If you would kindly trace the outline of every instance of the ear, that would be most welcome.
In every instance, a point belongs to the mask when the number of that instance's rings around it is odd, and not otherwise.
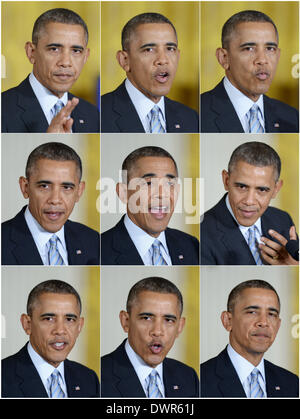
[[[119,182],[116,186],[116,192],[118,196],[122,203],[127,204],[128,200],[128,196],[127,191],[128,193],[127,185]]]
[[[31,317],[26,314],[22,314],[20,319],[22,326],[24,330],[27,335],[31,335]]]
[[[82,180],[79,184],[77,196],[76,202],[78,202],[82,195],[85,189],[85,182],[83,181]]]
[[[25,45],[25,51],[28,58],[31,64],[35,64],[35,53],[36,47],[33,43],[28,41]]]
[[[179,326],[176,337],[178,337],[180,335],[184,328],[186,319],[183,317],[181,317],[179,321]]]
[[[226,49],[222,48],[218,48],[216,51],[216,57],[219,63],[224,69],[225,71],[229,69],[229,64],[228,53]]]
[[[78,331],[78,335],[79,335],[84,325],[84,318],[82,317],[80,317],[79,322]]]
[[[129,313],[123,310],[122,310],[119,315],[120,322],[123,329],[125,333],[128,333],[129,329]]]
[[[228,191],[229,179],[229,173],[225,170],[223,170],[222,173],[222,178],[224,187],[226,191]]]
[[[221,320],[224,327],[228,332],[230,332],[232,328],[231,323],[232,315],[231,313],[227,311],[223,311],[221,315]]]
[[[274,191],[272,195],[272,198],[275,198],[279,192],[283,185],[283,180],[279,179],[276,183]]]
[[[90,49],[88,48],[86,48],[85,52],[84,63],[84,65],[87,61],[90,55]]]
[[[28,190],[28,186],[29,184],[28,179],[22,176],[19,179],[19,185],[24,198],[27,199],[29,198]]]
[[[116,55],[117,60],[119,64],[123,69],[127,74],[130,70],[130,66],[129,55],[126,51],[120,50],[119,50]]]

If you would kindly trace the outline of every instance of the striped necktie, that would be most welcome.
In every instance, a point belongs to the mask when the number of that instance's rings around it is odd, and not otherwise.
[[[51,111],[53,118],[57,115],[64,106],[64,103],[60,100],[58,100],[51,110]]]
[[[263,390],[262,389],[260,385],[258,380],[259,370],[256,368],[255,367],[249,376],[250,386],[250,398],[263,398],[264,396]]]
[[[65,398],[65,396],[64,391],[63,391],[59,382],[60,374],[58,370],[56,368],[48,379],[49,386],[49,390],[50,398]]]
[[[259,113],[259,109],[258,105],[254,104],[249,111],[250,115],[249,120],[249,132],[252,133],[264,133],[264,129],[260,122],[258,114]]]
[[[150,112],[150,132],[153,133],[164,133],[165,131],[161,123],[159,116],[160,110],[158,106],[156,105],[155,105]]]
[[[158,374],[156,370],[153,369],[151,373],[150,373],[148,377],[149,381],[147,391],[147,397],[150,398],[161,398],[163,397],[160,391],[158,386],[157,379]]]
[[[49,240],[49,246],[50,244],[48,255],[49,261],[49,265],[56,266],[60,265],[64,265],[64,262],[62,257],[59,252],[57,244],[58,238],[54,233]]]
[[[157,266],[167,265],[166,261],[164,259],[160,250],[161,242],[158,240],[156,238],[151,247],[152,247],[152,265]]]
[[[253,226],[252,225],[248,230],[248,245],[250,249],[256,264],[257,265],[263,265],[262,260],[261,261],[259,250],[257,246],[257,240],[256,242],[255,232],[257,228],[254,224]]]

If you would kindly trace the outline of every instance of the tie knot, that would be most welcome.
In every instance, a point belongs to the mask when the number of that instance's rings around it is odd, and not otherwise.
[[[158,116],[159,114],[159,110],[160,110],[158,106],[157,105],[153,105],[155,106],[151,109],[151,114],[154,116]]]
[[[159,249],[160,247],[160,241],[156,239],[155,239],[152,245],[153,248],[155,249]]]
[[[258,105],[257,104],[253,104],[253,105],[250,109],[250,114],[257,114],[259,109]]]
[[[257,379],[259,374],[259,370],[256,368],[254,368],[251,373],[251,378],[253,379]]]
[[[52,372],[51,377],[53,379],[58,379],[60,374],[58,370],[56,369]]]
[[[56,116],[64,106],[64,103],[60,100],[58,100],[54,106],[53,108],[53,112],[54,116]]]
[[[51,246],[57,246],[58,237],[54,234],[54,236],[53,234],[49,240]]]

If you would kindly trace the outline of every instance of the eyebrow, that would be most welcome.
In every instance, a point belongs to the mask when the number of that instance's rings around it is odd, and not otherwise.
[[[44,313],[42,314],[41,314],[40,318],[52,317],[56,317],[57,315],[54,313]],[[78,317],[78,316],[72,313],[67,313],[66,312],[65,317],[77,319]]]
[[[240,48],[242,48],[246,46],[254,46],[258,44],[254,42],[247,42],[242,44],[241,43]],[[274,42],[266,42],[265,45],[278,47],[278,44]]]
[[[147,43],[143,45],[139,48],[142,49],[148,47],[153,47],[157,45],[156,43]],[[168,46],[172,46],[177,47],[177,43],[173,42],[168,42],[164,45]]]
[[[246,307],[242,310],[245,311],[251,309],[261,309],[261,307],[256,305],[251,305]],[[279,314],[279,310],[275,308],[271,307],[268,307],[268,310],[273,312],[277,312],[275,313]]]
[[[154,173],[147,173],[142,176],[141,177],[142,179],[150,177],[154,177],[158,176]],[[177,177],[176,176],[172,174],[167,174],[163,177],[167,177],[172,179]]]
[[[243,186],[248,187],[250,186],[242,182],[235,182],[234,185],[237,186]],[[258,186],[254,187],[257,189],[261,189],[262,188],[269,191],[270,189],[270,187],[266,186]]]
[[[61,47],[65,46],[63,44],[55,43],[49,43],[51,44],[47,44],[46,47]],[[72,45],[71,48],[75,48],[77,49],[84,50],[84,47],[80,45]]]
[[[139,313],[138,316],[141,317],[147,316],[151,317],[155,317],[156,316],[152,313],[148,312],[141,312],[143,313]],[[171,319],[177,320],[177,316],[176,316],[172,314],[167,314],[163,315],[163,317]]]
[[[50,185],[54,183],[53,182],[46,180],[39,180],[41,181],[37,181],[36,184],[38,185],[42,184],[46,184]],[[66,186],[71,186],[75,187],[75,184],[72,182],[62,182],[61,185]]]

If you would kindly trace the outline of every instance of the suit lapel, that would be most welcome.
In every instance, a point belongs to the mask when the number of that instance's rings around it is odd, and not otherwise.
[[[64,227],[65,229],[64,234],[65,232],[65,237],[67,250],[68,254],[68,264],[71,265],[83,265],[87,262],[85,262],[86,258],[85,251],[86,248],[82,242],[79,235],[74,232],[71,226],[72,226],[71,221],[67,220]]]
[[[167,244],[171,259],[172,263],[172,265],[186,265],[186,258],[188,258],[188,255],[186,255],[184,249],[180,246],[180,242],[172,237],[172,231],[168,227],[165,231],[166,239]]]
[[[168,359],[166,358],[163,363],[163,373],[165,392],[165,397],[172,398],[180,397],[182,394],[186,389],[182,388],[182,386],[180,378],[176,374],[176,369],[173,370],[169,365],[168,363]]]
[[[14,219],[13,225],[11,231],[10,239],[15,245],[12,249],[12,253],[13,253],[19,265],[41,265],[43,264],[37,248],[35,244],[24,217],[24,212],[26,208],[25,206],[17,215]]]
[[[216,87],[214,90],[214,94],[212,94],[211,110],[216,114],[215,122],[220,132],[244,132],[243,128],[238,117],[234,108],[227,94],[223,84],[223,79]]]
[[[216,365],[216,374],[219,379],[218,384],[219,390],[223,397],[246,397],[246,395],[242,385],[227,352],[227,348],[221,352],[217,358]]]
[[[164,98],[165,104],[165,114],[166,118],[167,132],[171,133],[188,132],[185,128],[184,121],[176,106],[174,102],[166,97]]]
[[[119,265],[143,265],[143,262],[137,250],[128,233],[124,224],[124,216],[115,227],[113,232],[113,236],[112,243],[113,249],[116,253],[116,263]]]

